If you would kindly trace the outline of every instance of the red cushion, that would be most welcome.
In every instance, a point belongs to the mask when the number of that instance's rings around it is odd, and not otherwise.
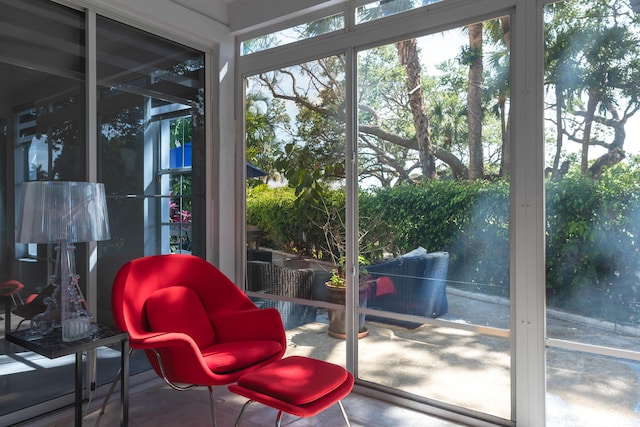
[[[146,310],[148,321],[153,332],[177,332],[189,335],[201,349],[212,345],[216,339],[213,328],[198,295],[192,289],[182,286],[172,286],[154,291],[146,302]]]
[[[315,359],[299,356],[292,356],[270,364],[254,372],[244,375],[238,380],[238,385],[250,389],[295,405],[303,405],[316,401],[342,385],[348,377],[348,372],[343,368],[337,365]]]
[[[248,340],[246,341],[235,341],[215,344],[209,347],[202,349],[202,354],[208,367],[214,372],[218,374],[228,373],[252,366],[269,358],[277,354],[282,350],[282,346],[279,342],[271,340]]]

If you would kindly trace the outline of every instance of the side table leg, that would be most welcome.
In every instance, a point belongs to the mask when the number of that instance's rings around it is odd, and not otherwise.
[[[75,427],[82,427],[82,352],[75,353]]]
[[[129,397],[129,353],[130,355],[129,346],[129,341],[126,337],[121,343],[121,418],[121,427],[128,427]]]

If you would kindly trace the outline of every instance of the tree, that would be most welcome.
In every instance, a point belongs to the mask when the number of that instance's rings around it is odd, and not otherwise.
[[[482,145],[482,95],[483,73],[483,39],[482,37],[483,27],[482,23],[477,23],[469,26],[468,30],[469,38],[469,71],[468,86],[467,109],[469,133],[469,179],[478,179],[484,177],[484,170],[483,166],[484,160]]]
[[[277,100],[267,98],[263,93],[251,90],[247,93],[245,100],[245,139],[246,143],[245,154],[247,161],[269,173],[264,179],[265,183],[270,179],[277,179],[275,172],[275,159],[279,152],[280,143],[276,134],[276,126],[280,125],[289,128],[289,117],[284,110],[283,104]]]
[[[598,0],[588,2],[568,1],[548,6],[546,10],[547,24],[545,61],[548,72],[546,83],[555,95],[549,107],[555,109],[554,123],[556,130],[556,151],[552,168],[552,176],[558,175],[563,138],[580,145],[580,170],[597,177],[605,168],[620,162],[625,156],[623,147],[626,138],[625,125],[640,107],[637,82],[640,77],[640,39],[638,33],[639,20],[624,0]],[[604,152],[590,164],[590,154],[593,147],[603,148]]]
[[[409,39],[394,43],[395,59],[387,45],[359,53],[358,137],[359,175],[362,181],[373,177],[383,186],[387,186],[436,178],[439,170],[446,175],[458,178],[483,178],[485,173],[485,162],[503,162],[499,167],[489,167],[498,174],[508,173],[509,169],[501,150],[508,149],[508,120],[507,116],[508,82],[508,60],[499,64],[505,69],[493,73],[496,89],[489,92],[484,87],[483,23],[473,25],[469,40],[475,45],[466,51],[468,76],[447,87],[453,93],[440,90],[446,86],[439,81],[454,82],[443,71],[439,77],[426,73],[421,63],[423,57],[419,39]],[[344,74],[343,57],[335,56],[261,74],[255,78],[271,98],[298,107],[295,124],[280,131],[287,139],[276,164],[290,184],[297,188],[300,195],[311,197],[321,189],[316,185],[320,180],[328,183],[344,178]],[[381,16],[414,7],[416,2],[406,1],[384,2],[379,7],[365,10]],[[502,122],[496,132],[487,132],[494,140],[483,138],[483,126],[487,126],[485,108],[493,104],[497,105],[497,115]],[[503,31],[497,41],[492,38],[488,41],[502,49],[502,59],[508,51],[509,30],[508,18],[495,27]],[[487,144],[496,146],[488,157],[483,154]],[[437,117],[440,122],[435,124],[431,116]],[[466,100],[467,106],[455,101]],[[323,32],[316,28],[309,31]],[[488,97],[495,97],[495,103]],[[466,138],[463,146],[460,140]]]

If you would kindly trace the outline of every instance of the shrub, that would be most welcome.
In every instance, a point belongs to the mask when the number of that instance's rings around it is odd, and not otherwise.
[[[640,320],[640,252],[638,239],[640,235],[640,176],[638,169],[620,164],[610,169],[597,180],[580,174],[572,174],[546,183],[546,285],[549,305],[608,320],[636,322]],[[360,234],[360,251],[369,263],[384,257],[394,257],[422,245],[429,251],[446,251],[450,253],[449,285],[465,289],[504,296],[509,296],[509,183],[504,181],[431,181],[415,186],[401,186],[364,191],[359,196]],[[344,236],[344,189],[335,189],[323,195],[321,207],[315,202],[297,203],[293,190],[286,188],[270,189],[263,187],[248,190],[247,220],[265,231],[261,244],[303,255],[332,260],[328,252],[338,258],[343,255],[345,241],[327,239],[327,228],[338,236]]]
[[[613,321],[640,321],[640,255],[638,244],[640,233],[640,206],[637,174],[630,173],[624,165],[617,165],[597,180],[588,176],[575,174],[547,184],[547,238],[546,243],[547,259],[547,295],[549,304]]]

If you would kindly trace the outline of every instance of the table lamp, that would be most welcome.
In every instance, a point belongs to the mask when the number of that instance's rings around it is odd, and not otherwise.
[[[106,240],[110,239],[110,234],[104,185],[100,183],[56,181],[33,181],[22,184],[22,201],[17,240],[22,243],[56,243],[56,260],[54,274],[50,276],[48,281],[56,287],[51,297],[44,299],[48,309],[31,319],[31,327],[35,333],[48,334],[56,327],[62,327],[62,338],[65,343],[90,336],[94,319],[88,308],[78,284],[79,277],[76,273],[75,259],[73,243]]]

